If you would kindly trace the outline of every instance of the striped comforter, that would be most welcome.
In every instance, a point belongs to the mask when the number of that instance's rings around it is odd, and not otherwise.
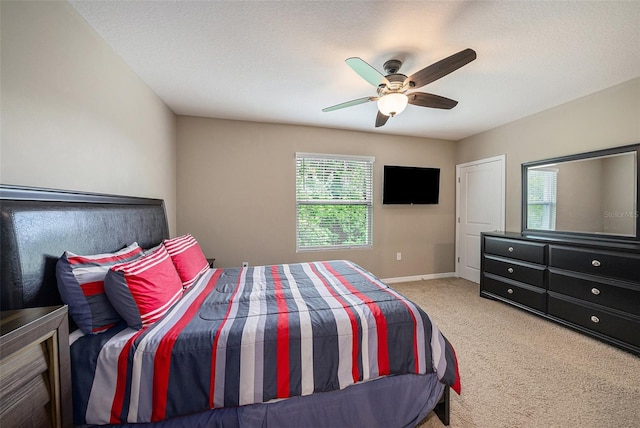
[[[104,333],[84,336],[72,345],[72,355],[75,423],[95,424],[155,421],[214,408],[237,406],[296,396],[341,389],[353,384],[386,375],[437,373],[438,379],[460,391],[454,350],[425,312],[368,272],[346,260],[233,269],[211,269],[188,291],[158,323],[138,331],[119,325]]]

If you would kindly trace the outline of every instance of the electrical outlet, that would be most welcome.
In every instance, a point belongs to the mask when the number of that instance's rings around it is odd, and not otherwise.
[[[244,261],[246,262],[242,262],[242,267],[245,268],[243,267],[248,267],[248,262]]]
[[[399,261],[401,261],[402,260],[402,256],[401,252],[397,252],[396,256],[396,260]]]

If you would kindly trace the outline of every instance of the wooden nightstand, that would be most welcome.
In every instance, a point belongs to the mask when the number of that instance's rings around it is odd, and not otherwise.
[[[0,420],[3,427],[72,427],[72,407],[67,306],[53,306],[0,312]]]

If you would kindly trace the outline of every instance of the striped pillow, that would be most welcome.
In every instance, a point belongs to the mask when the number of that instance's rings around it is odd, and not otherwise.
[[[164,245],[170,255],[174,265],[182,281],[184,289],[187,289],[196,282],[201,275],[209,269],[209,264],[198,243],[192,235],[188,234],[164,241]]]
[[[58,261],[56,267],[57,285],[63,302],[68,305],[70,314],[81,331],[86,334],[97,333],[105,330],[122,320],[107,298],[104,291],[104,279],[110,267],[120,263],[131,261],[141,256],[143,250],[135,243],[134,243],[118,252],[83,256],[66,251]]]
[[[105,291],[114,307],[131,328],[140,329],[156,322],[180,299],[183,293],[182,283],[168,253],[163,246],[159,246],[157,250],[131,262],[114,266],[108,272],[105,279]]]

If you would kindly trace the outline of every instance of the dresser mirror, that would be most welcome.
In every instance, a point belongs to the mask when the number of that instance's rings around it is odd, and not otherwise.
[[[638,172],[638,163],[640,151],[640,144],[627,146],[526,163],[522,164],[522,231],[526,234],[550,236],[558,234],[582,236],[591,238],[640,241],[640,220],[638,214],[639,185]]]

